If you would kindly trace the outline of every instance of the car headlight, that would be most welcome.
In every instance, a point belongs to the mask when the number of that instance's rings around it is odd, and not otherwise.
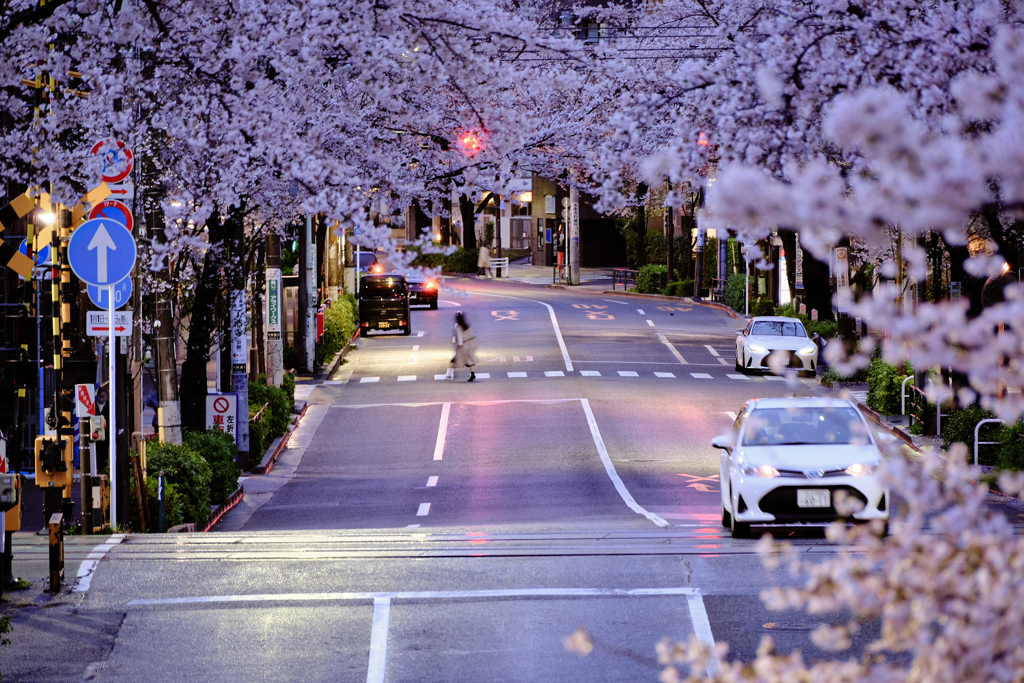
[[[863,464],[857,463],[846,468],[845,472],[852,476],[862,476],[874,474],[878,471],[878,463]]]
[[[800,349],[799,353],[803,355],[809,355],[817,353],[818,350],[817,347],[812,345],[804,348]]]
[[[758,344],[748,344],[747,349],[752,352],[760,354],[762,353],[766,353],[767,349],[763,346]]]
[[[780,476],[779,470],[769,465],[762,465],[758,467],[747,467],[743,469],[743,474],[747,476],[758,476],[768,478],[772,478]]]

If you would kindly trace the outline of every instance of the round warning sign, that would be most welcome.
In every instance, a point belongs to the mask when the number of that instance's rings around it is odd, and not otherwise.
[[[123,141],[112,139],[105,139],[96,143],[91,150],[91,154],[100,155],[102,162],[102,180],[107,183],[118,183],[124,180],[132,171],[134,162],[132,152]]]
[[[123,203],[117,200],[106,200],[96,205],[90,212],[89,219],[102,218],[106,218],[124,225],[130,232],[133,228],[134,224],[133,216],[129,208]]]
[[[214,410],[219,413],[226,413],[230,408],[230,403],[228,399],[221,397],[219,397],[214,400]]]

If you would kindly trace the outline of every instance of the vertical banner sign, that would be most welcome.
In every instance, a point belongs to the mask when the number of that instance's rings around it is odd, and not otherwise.
[[[799,290],[804,289],[803,276],[803,257],[802,250],[799,243],[799,234],[794,234],[795,242],[795,288]]]
[[[89,384],[77,384],[75,387],[76,413],[79,420],[87,416],[95,415],[95,385]]]
[[[282,273],[280,268],[266,268],[267,298],[267,340],[277,340],[281,338],[281,283]]]
[[[245,290],[234,290],[231,303],[230,318],[232,327],[231,340],[231,351],[232,373],[247,372],[248,350],[246,323],[246,299]]]
[[[215,430],[223,432],[237,439],[237,396],[233,394],[215,394],[206,396],[206,424],[207,430]]]
[[[697,232],[697,236],[696,247],[700,249],[704,249],[706,238],[706,227],[704,227],[703,222],[698,220]]]
[[[850,312],[852,301],[852,292],[850,287],[848,253],[848,249],[844,247],[836,247],[835,252],[836,275],[837,297],[837,308],[839,313],[846,314]]]

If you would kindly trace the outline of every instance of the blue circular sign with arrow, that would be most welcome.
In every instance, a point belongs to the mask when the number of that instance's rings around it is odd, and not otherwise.
[[[78,278],[88,284],[104,287],[118,283],[129,275],[137,259],[137,247],[134,239],[121,223],[105,218],[98,218],[87,221],[79,226],[72,235],[68,244],[67,253],[69,264]]]
[[[123,280],[110,287],[100,287],[93,285],[88,285],[87,289],[90,300],[101,310],[109,310],[109,305],[108,292],[112,291],[114,298],[114,308],[117,309],[130,302],[133,289],[132,278],[128,277]]]

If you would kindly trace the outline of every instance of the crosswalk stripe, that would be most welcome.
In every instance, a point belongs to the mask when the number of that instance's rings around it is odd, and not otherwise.
[[[447,377],[446,376],[445,374],[435,374],[434,377],[435,380],[443,380]]]
[[[476,378],[479,379],[490,379],[490,374],[488,373],[476,373]]]
[[[624,377],[638,377],[638,373],[634,371],[623,371],[618,371],[619,376]]]
[[[739,374],[727,374],[726,376],[731,379],[742,380],[749,380],[750,378],[745,375]]]
[[[654,376],[661,378],[675,378],[674,373],[668,372],[654,372]]]
[[[528,376],[526,372],[508,372],[508,378],[525,378]]]
[[[360,379],[360,383],[374,383],[379,382],[380,378],[381,377],[364,377]]]
[[[580,375],[584,377],[600,377],[601,373],[598,371],[581,370]]]
[[[404,381],[414,381],[418,378],[417,377],[416,375],[402,375],[404,376],[399,376],[397,381],[401,382]]]
[[[712,375],[707,373],[689,373],[693,378],[700,379],[712,379]]]
[[[565,376],[564,372],[559,370],[560,371],[545,371],[544,374],[547,377],[563,377]]]

